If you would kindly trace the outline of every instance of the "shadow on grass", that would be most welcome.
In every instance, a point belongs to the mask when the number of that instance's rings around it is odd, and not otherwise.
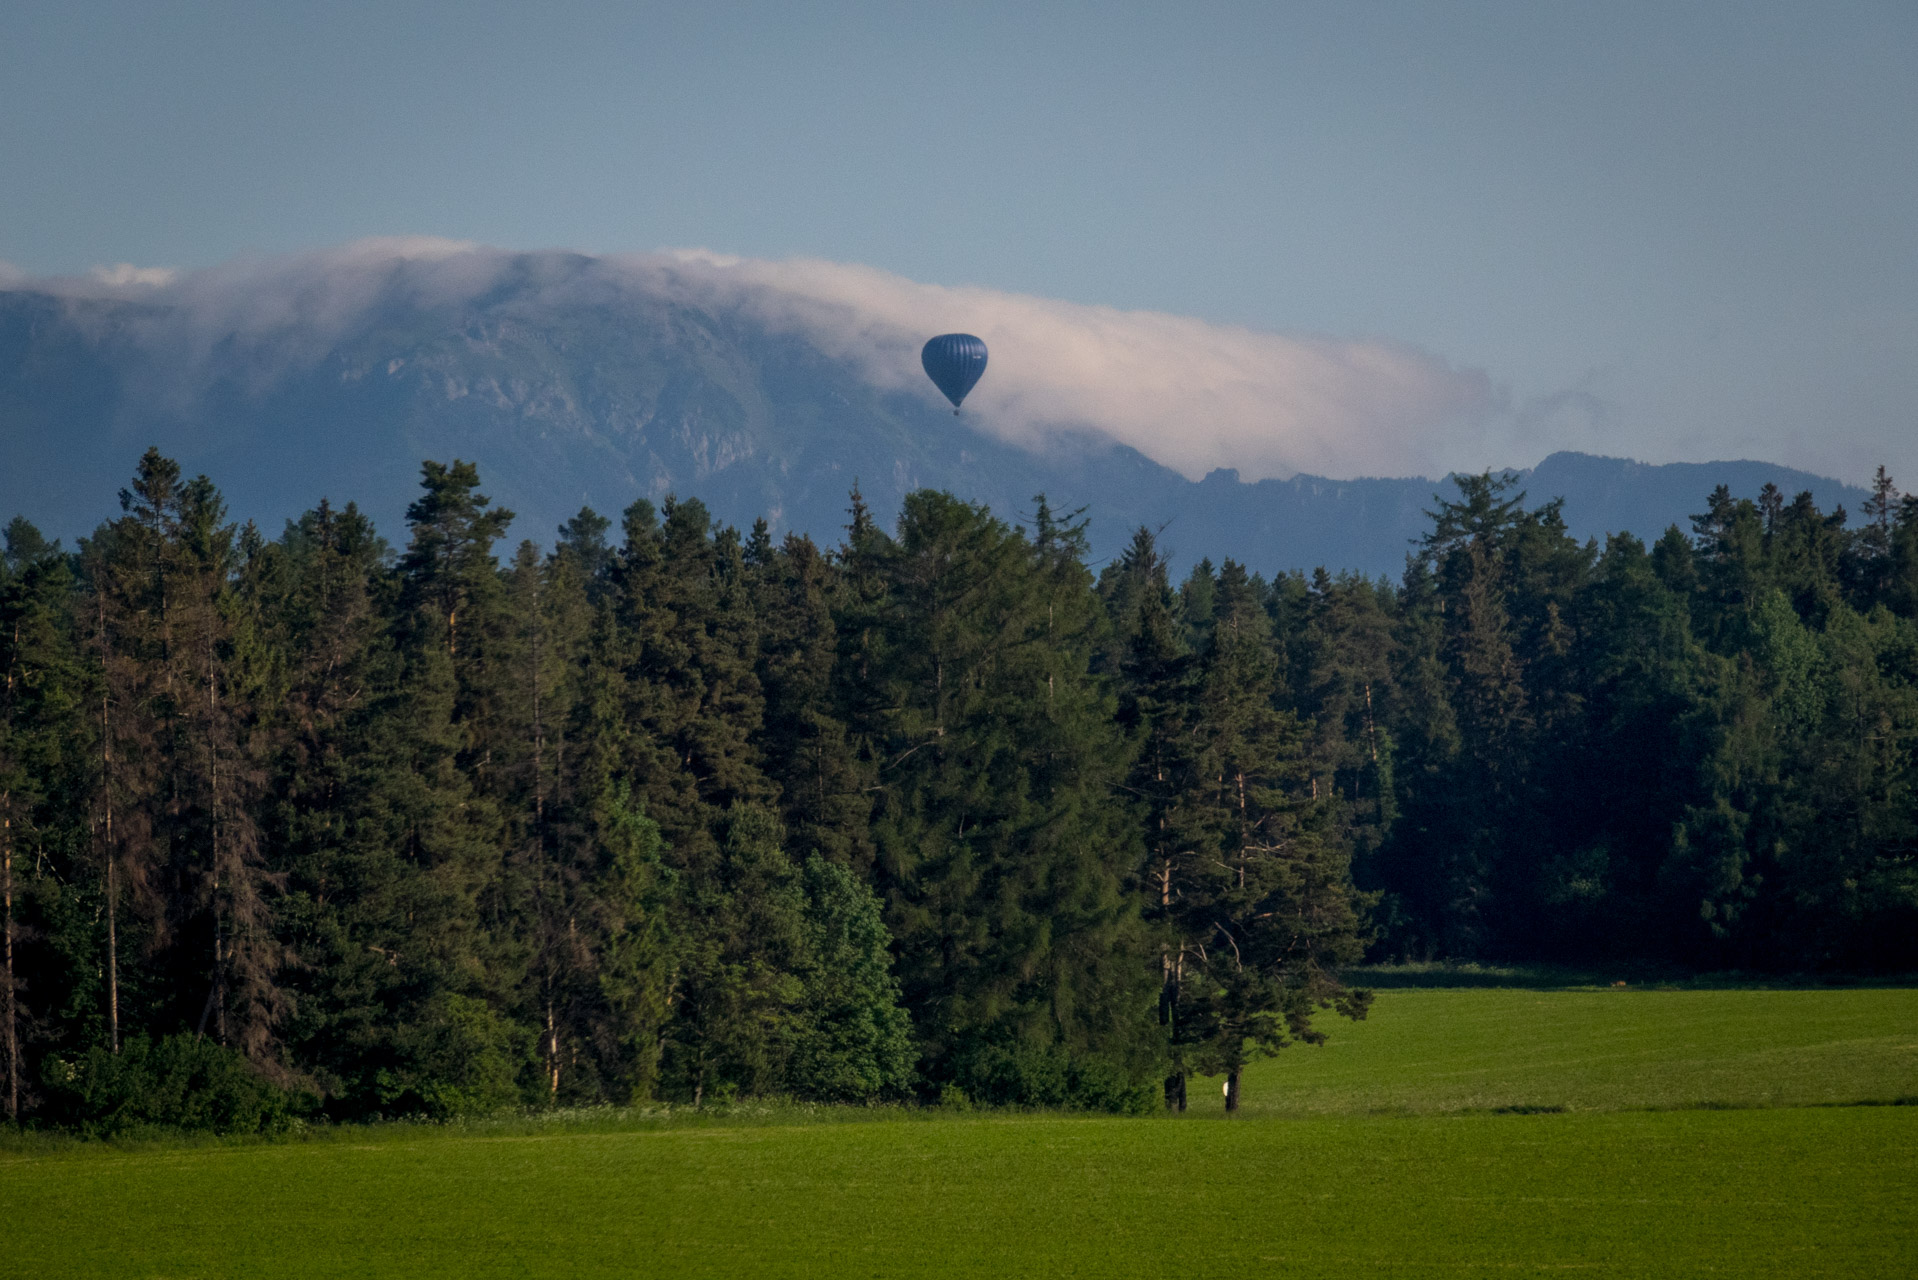
[[[298,1124],[279,1134],[214,1134],[151,1125],[102,1138],[56,1128],[16,1128],[0,1121],[0,1165],[13,1156],[38,1156],[103,1150],[208,1149],[339,1143],[361,1146],[452,1139],[510,1139],[613,1135],[673,1131],[836,1126],[866,1124],[920,1124],[959,1121],[993,1122],[1024,1119],[1088,1121],[1116,1119],[1111,1113],[1085,1110],[971,1105],[961,1108],[905,1102],[863,1104],[806,1102],[775,1098],[743,1100],[697,1107],[661,1103],[522,1110],[445,1119],[415,1117]],[[1151,1119],[1161,1114],[1156,1109],[1138,1118]]]

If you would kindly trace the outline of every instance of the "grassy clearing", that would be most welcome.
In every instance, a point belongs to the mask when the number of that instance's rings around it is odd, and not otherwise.
[[[1243,1107],[1259,1114],[1326,1115],[1390,1111],[1426,1113],[1522,1106],[1593,1110],[1648,1108],[1813,1106],[1918,1097],[1918,988],[1709,990],[1587,988],[1558,990],[1496,989],[1399,989],[1382,991],[1365,1023],[1327,1022],[1332,1038],[1326,1045],[1295,1047],[1248,1070]],[[1201,1110],[1223,1110],[1215,1085],[1191,1090],[1192,1103]]]
[[[1247,1118],[1225,1123],[1211,1094],[1184,1120],[749,1107],[721,1116],[658,1110],[339,1130],[289,1144],[18,1145],[0,1152],[0,1276],[854,1276],[1487,1275],[1569,1270],[1598,1275],[1898,1276],[1918,1270],[1918,1107],[1825,1106],[1918,1093],[1918,991],[1388,990],[1368,1023],[1337,1026],[1334,1043],[1259,1065],[1248,1082]],[[1568,1107],[1562,1114],[1493,1114],[1500,1106]],[[1707,1103],[1753,1110],[1644,1110]]]

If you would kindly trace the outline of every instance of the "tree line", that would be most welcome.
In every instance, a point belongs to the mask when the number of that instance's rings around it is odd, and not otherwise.
[[[255,1118],[298,1095],[343,1118],[661,1099],[699,1103],[752,1095],[1102,1107],[1182,1106],[1190,1075],[1225,1073],[1230,1106],[1248,1059],[1322,1037],[1325,1015],[1364,1016],[1369,997],[1338,978],[1362,956],[1654,962],[1779,970],[1905,968],[1918,948],[1912,749],[1918,741],[1918,506],[1881,474],[1860,526],[1769,490],[1755,503],[1713,493],[1692,531],[1579,545],[1552,501],[1528,508],[1509,476],[1460,477],[1397,583],[1321,572],[1265,578],[1230,560],[1175,578],[1153,530],[1094,573],[1081,519],[1044,502],[1018,524],[941,492],[912,493],[888,533],[856,494],[839,546],[718,526],[697,500],[637,501],[614,523],[590,510],[500,558],[513,515],[489,503],[471,464],[427,462],[397,550],[353,507],[322,502],[272,538],[230,520],[215,485],[149,450],[112,518],[69,553],[14,519],[0,566],[0,1036],[9,1117],[98,1126],[209,1105]]]

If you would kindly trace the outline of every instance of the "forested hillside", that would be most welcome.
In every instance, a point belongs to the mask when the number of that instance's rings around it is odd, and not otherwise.
[[[941,492],[912,492],[888,533],[854,492],[839,546],[718,526],[698,501],[635,502],[618,523],[582,509],[549,550],[506,542],[514,517],[488,502],[472,465],[428,463],[397,549],[353,505],[313,509],[274,537],[230,521],[214,484],[149,451],[111,520],[71,552],[13,521],[0,580],[0,884],[5,899],[4,1062],[10,1115],[103,1127],[156,1108],[154,1080],[258,1112],[260,1079],[320,1097],[330,1115],[458,1114],[511,1105],[775,1095],[851,1100],[912,1096],[1122,1108],[1181,1099],[1187,1073],[1227,1071],[1366,1008],[1338,967],[1370,954],[1850,970],[1918,965],[1918,505],[1883,476],[1858,525],[1768,489],[1757,503],[1704,494],[1694,532],[1580,545],[1554,502],[1528,508],[1509,477],[1469,476],[1440,508],[1399,583],[1319,573],[1266,580],[1228,559],[1173,580],[1149,530],[1094,578],[1078,521],[1038,500],[1025,528]]]

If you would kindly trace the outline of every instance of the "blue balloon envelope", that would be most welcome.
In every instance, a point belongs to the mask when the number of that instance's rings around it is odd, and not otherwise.
[[[922,350],[922,366],[931,380],[953,405],[955,414],[964,399],[977,383],[985,370],[988,358],[986,344],[979,338],[970,334],[954,333],[937,336],[929,340]]]

